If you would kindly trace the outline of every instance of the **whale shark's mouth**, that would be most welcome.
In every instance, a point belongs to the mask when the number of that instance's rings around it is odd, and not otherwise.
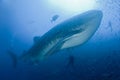
[[[67,38],[64,39],[66,40],[61,48],[62,49],[68,48],[80,45],[87,41],[88,40],[90,40],[88,39],[92,37],[92,36],[96,31],[97,30],[100,23],[98,19],[96,18],[94,18],[84,24],[83,25],[79,24],[81,25],[77,25],[77,27],[75,29],[71,30],[71,34],[73,30],[73,33],[78,30],[80,30],[78,33],[74,34]],[[99,23],[94,23],[97,22]]]

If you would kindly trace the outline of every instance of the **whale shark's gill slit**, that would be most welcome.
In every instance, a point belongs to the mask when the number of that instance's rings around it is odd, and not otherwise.
[[[48,54],[43,55],[45,56],[46,56],[46,57],[55,53],[58,52],[63,43],[63,41],[58,41],[60,42],[56,43],[56,45],[50,49],[47,53]]]

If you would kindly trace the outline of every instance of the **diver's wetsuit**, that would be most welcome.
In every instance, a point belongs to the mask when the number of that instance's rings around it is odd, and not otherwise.
[[[72,55],[70,55],[68,59],[68,62],[66,67],[69,68],[67,67],[73,68],[74,66],[74,56]]]

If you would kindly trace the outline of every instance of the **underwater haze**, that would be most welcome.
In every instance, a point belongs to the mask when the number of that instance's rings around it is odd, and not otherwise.
[[[56,0],[0,0],[0,80],[120,80],[120,1],[118,0],[83,0],[85,1],[79,0],[58,0],[56,3]],[[90,10],[97,10],[102,11],[103,15],[103,17],[101,23],[99,27],[95,33],[88,41],[83,44],[79,46],[70,48],[71,49],[66,49],[59,51],[43,60],[40,61],[39,64],[34,64],[31,62],[26,62],[22,60],[20,60],[20,56],[22,55],[32,47],[35,43],[34,41],[35,41],[55,26],[75,16],[76,15],[89,11]],[[9,54],[9,50],[10,51],[14,53],[13,55]],[[40,44],[44,46],[44,43]]]

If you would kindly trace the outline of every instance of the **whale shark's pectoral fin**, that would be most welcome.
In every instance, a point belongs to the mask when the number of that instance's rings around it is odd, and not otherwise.
[[[33,38],[34,42],[34,43],[38,42],[41,37],[40,36],[36,36]]]

